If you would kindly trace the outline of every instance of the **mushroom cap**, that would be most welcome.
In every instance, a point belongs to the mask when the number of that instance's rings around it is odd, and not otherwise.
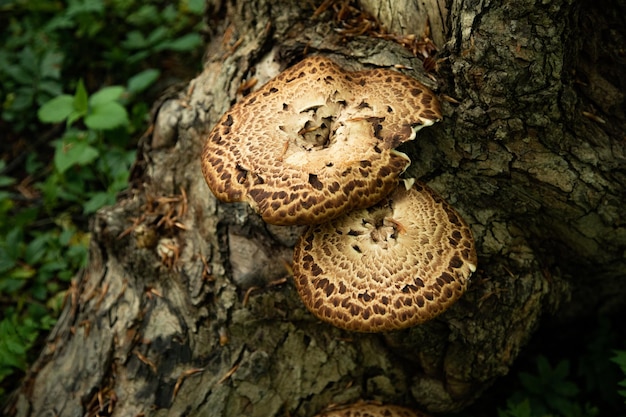
[[[426,414],[403,407],[392,405],[382,405],[362,402],[348,406],[342,406],[320,413],[315,417],[428,417]]]
[[[349,210],[373,205],[394,189],[398,182],[398,177],[410,164],[409,157],[393,149],[414,137],[419,128],[433,124],[442,117],[438,102],[432,92],[416,80],[393,70],[379,69],[351,72],[343,69],[326,57],[312,56],[286,70],[228,110],[207,137],[202,157],[202,170],[210,189],[218,199],[227,202],[246,201],[268,223],[280,225],[315,224],[332,219]]]
[[[451,306],[465,292],[471,273],[476,270],[477,258],[473,238],[469,227],[457,212],[432,190],[423,184],[416,183],[410,189],[400,186],[389,196],[370,208],[353,211],[327,223],[310,227],[304,232],[294,250],[293,270],[296,287],[305,305],[318,318],[344,329],[363,332],[377,332],[401,329],[430,320]]]

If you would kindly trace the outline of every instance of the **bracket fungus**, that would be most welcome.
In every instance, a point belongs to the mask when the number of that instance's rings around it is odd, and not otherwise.
[[[222,117],[208,136],[202,156],[202,170],[210,189],[218,199],[227,202],[247,202],[267,223],[279,225],[318,224],[335,218],[348,211],[371,206],[393,191],[399,182],[399,177],[410,164],[409,158],[394,148],[415,138],[416,131],[442,118],[438,102],[432,92],[416,80],[393,70],[382,69],[346,71],[328,58],[312,56],[289,68],[233,106]]]
[[[347,406],[341,406],[322,412],[315,417],[428,417],[426,414],[403,407],[392,405],[384,405],[362,402]]]
[[[374,206],[350,212],[330,222],[309,227],[304,233],[295,247],[293,269],[296,287],[307,308],[320,319],[347,330],[365,332],[377,332],[401,329],[430,320],[445,310],[461,296],[467,287],[470,274],[476,270],[477,258],[471,231],[459,214],[431,189],[419,182],[409,188],[399,187],[390,195]]]
[[[400,145],[414,139],[418,130],[441,119],[441,111],[435,95],[419,82],[396,71],[383,69],[346,71],[327,58],[314,55],[286,70],[228,110],[209,134],[202,155],[202,171],[211,190],[218,199],[227,202],[247,202],[270,225],[308,225],[294,249],[293,270],[296,287],[307,308],[319,318],[343,329],[364,332],[378,332],[406,328],[431,319],[444,311],[462,295],[477,264],[475,246],[469,227],[455,210],[425,185],[400,186],[400,176],[410,164],[409,157],[395,149]]]

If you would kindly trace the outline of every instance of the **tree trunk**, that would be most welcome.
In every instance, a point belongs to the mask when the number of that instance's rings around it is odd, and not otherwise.
[[[39,359],[17,392],[7,414],[22,416],[56,415],[175,416],[312,416],[329,404],[371,399],[434,411],[452,411],[467,406],[508,369],[547,312],[564,321],[623,307],[626,239],[626,118],[624,112],[624,86],[625,2],[559,0],[539,2],[473,1],[426,2],[433,38],[441,40],[434,82],[418,70],[422,63],[390,37],[352,36],[338,32],[332,6],[318,14],[311,2],[232,0],[210,4],[208,14],[211,31],[204,69],[186,88],[160,105],[151,135],[142,141],[131,188],[114,207],[103,209],[95,216],[89,267],[73,281],[65,310]],[[350,67],[413,67],[405,72],[435,87],[443,102],[445,121],[421,131],[407,149],[413,162],[409,173],[428,182],[469,221],[478,247],[479,267],[465,296],[442,316],[426,324],[390,334],[358,334],[338,330],[315,319],[301,304],[286,268],[299,229],[267,226],[243,204],[222,204],[212,196],[201,174],[199,156],[207,133],[231,104],[252,88],[252,78],[258,87],[279,71],[310,53],[325,54]],[[425,28],[410,25],[424,20],[416,2],[396,1],[384,7],[363,5],[394,35],[421,34]]]

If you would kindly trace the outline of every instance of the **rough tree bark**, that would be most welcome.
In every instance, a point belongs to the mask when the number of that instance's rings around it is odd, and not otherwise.
[[[626,149],[624,99],[625,2],[611,0],[512,2],[507,0],[430,2],[398,1],[363,3],[393,34],[423,33],[415,24],[428,12],[434,39],[441,41],[435,83],[418,71],[407,71],[456,101],[443,100],[446,120],[424,131],[407,149],[413,159],[411,174],[422,178],[453,204],[470,223],[478,245],[479,267],[468,293],[455,306],[435,321],[400,332],[380,335],[346,333],[319,322],[304,309],[280,259],[288,262],[298,230],[266,226],[243,205],[221,205],[212,197],[202,177],[198,159],[206,132],[241,94],[239,86],[254,77],[258,85],[308,53],[323,53],[348,65],[421,67],[421,63],[394,41],[364,36],[346,39],[336,32],[330,10],[314,17],[315,4],[285,0],[233,0],[209,4],[210,31],[204,71],[184,89],[160,104],[153,132],[142,142],[132,187],[115,206],[100,211],[94,220],[90,266],[75,279],[66,307],[45,349],[18,391],[8,413],[20,416],[55,415],[175,416],[312,416],[328,404],[367,398],[434,411],[457,410],[472,402],[498,377],[504,375],[546,312],[565,320],[619,308],[624,299],[626,232]]]

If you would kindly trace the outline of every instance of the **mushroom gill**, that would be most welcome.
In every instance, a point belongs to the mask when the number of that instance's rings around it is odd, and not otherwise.
[[[352,211],[330,222],[310,227],[304,232],[294,250],[293,270],[296,287],[305,305],[318,318],[343,329],[362,332],[377,332],[401,329],[430,320],[447,309],[462,295],[467,287],[470,275],[476,270],[477,258],[471,231],[459,214],[432,190],[424,185],[416,182],[410,189],[398,185],[394,192],[372,207]]]
[[[397,186],[400,174],[410,165],[409,157],[393,149],[405,142],[414,139],[416,131],[437,121],[442,117],[438,102],[431,91],[414,79],[393,70],[379,69],[348,72],[326,57],[313,56],[286,70],[228,110],[207,137],[202,157],[202,169],[208,185],[217,198],[226,202],[246,201],[268,223],[280,225],[317,224],[333,219],[350,210],[368,207],[378,202]]]

